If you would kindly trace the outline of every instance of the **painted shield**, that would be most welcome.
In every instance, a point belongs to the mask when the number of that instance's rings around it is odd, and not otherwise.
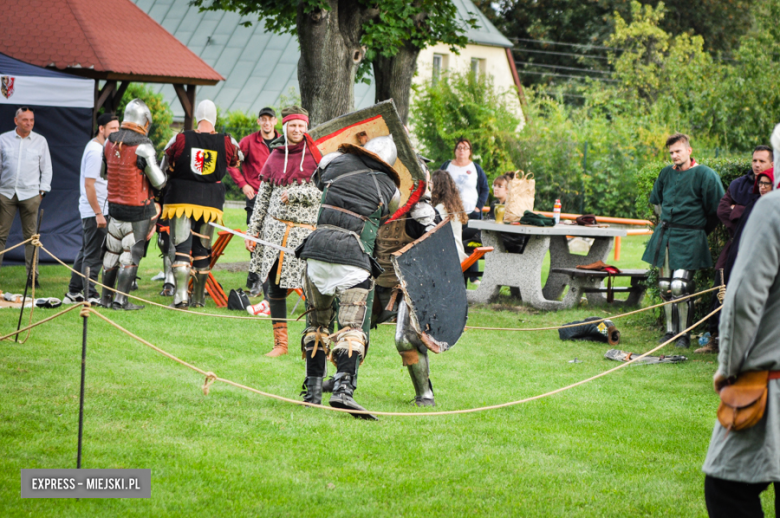
[[[0,79],[0,93],[7,99],[11,97],[14,92],[14,88],[15,78],[10,76],[2,76]]]
[[[192,148],[190,153],[191,161],[191,168],[192,172],[198,175],[207,175],[211,174],[215,171],[217,162],[217,151],[198,148]]]
[[[435,228],[392,255],[391,259],[405,296],[405,300],[410,309],[412,324],[427,347],[436,354],[453,347],[464,331],[468,316],[468,305],[464,280],[450,222],[446,220]]]
[[[392,99],[328,121],[310,130],[306,135],[307,142],[312,149],[318,163],[323,156],[338,150],[342,144],[361,146],[371,139],[382,136],[392,135],[397,148],[398,158],[393,167],[400,176],[401,207],[389,221],[397,218],[407,212],[425,190],[425,173],[417,158],[416,153],[396,109]]]

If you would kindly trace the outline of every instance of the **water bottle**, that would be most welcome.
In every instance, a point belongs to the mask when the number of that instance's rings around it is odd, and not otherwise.
[[[710,332],[707,332],[699,338],[699,345],[703,346],[707,344],[709,341],[711,336]]]
[[[555,201],[553,214],[554,212],[554,220],[556,225],[560,223],[561,209],[561,203],[559,199],[556,199]]]

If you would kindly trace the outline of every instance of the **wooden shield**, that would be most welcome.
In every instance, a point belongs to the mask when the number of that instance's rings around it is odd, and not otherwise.
[[[421,189],[424,191],[425,173],[418,161],[416,154],[392,99],[328,121],[310,130],[306,135],[307,140],[318,163],[321,157],[338,150],[341,144],[363,145],[366,141],[376,137],[392,135],[397,148],[398,159],[393,167],[400,175],[401,208],[395,217],[409,209],[402,210],[412,195]]]
[[[431,351],[439,353],[454,346],[464,331],[468,316],[468,305],[464,280],[450,222],[446,220],[435,228],[397,252],[392,254],[391,259],[405,295],[405,301],[409,307],[413,325],[420,334],[422,340]]]

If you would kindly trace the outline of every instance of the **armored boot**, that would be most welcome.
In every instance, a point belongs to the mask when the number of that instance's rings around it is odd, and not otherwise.
[[[350,410],[365,411],[365,408],[358,404],[353,398],[354,391],[356,387],[356,376],[343,372],[337,372],[334,378],[334,384],[333,393],[330,399],[329,403],[332,407]],[[351,414],[356,418],[371,420],[378,420],[374,415],[362,414]]]
[[[117,267],[107,270],[104,269],[102,277],[102,284],[111,288],[115,287],[116,282],[119,269]],[[102,307],[109,308],[111,307],[114,295],[114,292],[103,286],[100,304]]]
[[[139,310],[144,308],[144,306],[134,304],[129,301],[127,296],[123,294],[129,292],[134,282],[135,282],[138,266],[129,266],[127,267],[121,266],[118,274],[117,291],[113,302],[110,308],[117,310]]]
[[[330,376],[330,377],[324,380],[323,379],[322,387],[322,391],[325,393],[332,393],[335,384],[335,380],[334,376]]]
[[[288,343],[287,326],[286,322],[273,323],[274,341],[274,348],[264,356],[271,357],[276,357],[288,354]]]
[[[428,358],[426,354],[418,354],[418,362],[407,367],[416,393],[415,402],[416,406],[421,407],[435,407],[433,388],[429,378],[429,373]]]
[[[322,401],[322,389],[323,377],[307,377],[302,386],[303,391],[299,394],[304,396],[303,401],[309,403],[320,405]]]
[[[164,266],[164,283],[162,291],[160,293],[161,296],[170,297],[174,296],[175,286],[175,281],[172,270],[171,265],[171,258],[166,254],[163,258]]]
[[[675,316],[675,304],[668,304],[664,306],[665,326],[666,333],[659,339],[659,343],[663,343],[673,338],[677,333],[676,329]]]
[[[681,332],[688,328],[692,325],[694,311],[692,298],[685,301],[674,304],[678,317],[677,333]],[[676,340],[675,345],[678,348],[690,348],[690,331],[681,336]]]
[[[199,271],[195,273],[193,283],[192,297],[190,303],[190,307],[205,307],[205,291],[206,283],[209,273],[208,271],[203,272]]]
[[[191,266],[189,264],[173,265],[172,270],[175,281],[174,301],[171,306],[180,309],[188,309],[189,305],[189,300],[188,285],[190,277]]]

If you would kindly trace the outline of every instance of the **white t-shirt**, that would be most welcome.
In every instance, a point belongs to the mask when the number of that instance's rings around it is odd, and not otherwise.
[[[457,185],[465,212],[469,214],[476,209],[478,198],[478,192],[477,188],[478,180],[478,176],[475,164],[471,162],[464,167],[460,167],[451,162],[447,165],[447,170]]]
[[[98,202],[102,210],[104,215],[108,215],[107,190],[107,181],[100,177],[100,173],[103,156],[103,145],[97,142],[93,139],[87,145],[83,153],[80,170],[79,191],[80,189],[79,204],[79,211],[82,219],[95,217],[96,215],[87,198],[85,188],[85,178],[93,178],[96,180],[94,185]]]
[[[445,207],[443,203],[439,203],[435,208],[440,215],[442,219],[449,218],[460,262],[462,263],[468,256],[465,252],[462,240],[462,224],[456,215],[448,215]]]

